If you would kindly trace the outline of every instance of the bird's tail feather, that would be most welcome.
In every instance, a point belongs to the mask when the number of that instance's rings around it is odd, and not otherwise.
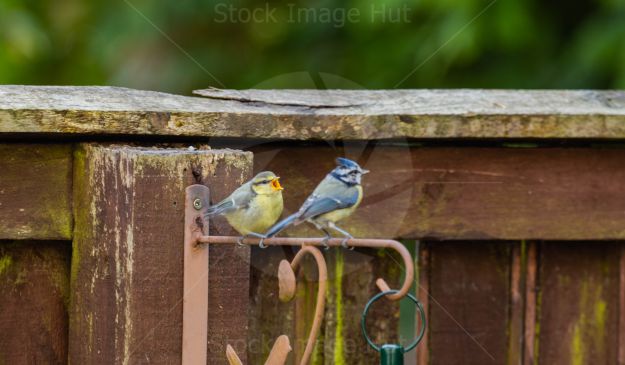
[[[273,237],[295,221],[297,217],[297,213],[291,215],[277,223],[268,230],[265,234],[266,237]]]

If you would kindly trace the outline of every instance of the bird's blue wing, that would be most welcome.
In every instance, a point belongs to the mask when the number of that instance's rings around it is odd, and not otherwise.
[[[303,221],[309,218],[314,217],[339,209],[349,208],[358,202],[359,194],[357,189],[349,189],[339,194],[335,194],[338,196],[325,196],[321,197],[312,195],[310,199],[300,212],[298,217],[298,221]]]

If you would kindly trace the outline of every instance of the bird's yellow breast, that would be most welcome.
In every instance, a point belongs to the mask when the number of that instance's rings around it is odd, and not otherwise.
[[[248,234],[252,232],[257,233],[263,233],[276,223],[282,214],[283,206],[283,201],[282,194],[279,192],[274,194],[269,194],[257,195],[250,201],[249,206],[245,209],[240,209],[226,215],[225,216],[231,226],[237,230],[242,235]]]
[[[359,205],[362,200],[363,195],[363,191],[362,186],[359,185],[355,187],[358,189],[358,197],[357,201],[353,206],[346,208],[342,209],[338,209],[322,215],[318,218],[329,221],[333,222],[337,222],[349,216],[357,209]]]

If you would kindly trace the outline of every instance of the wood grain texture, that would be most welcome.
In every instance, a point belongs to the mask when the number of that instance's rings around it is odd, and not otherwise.
[[[524,272],[523,267],[523,260],[525,245],[521,243],[514,243],[511,248],[510,286],[510,302],[509,325],[509,336],[507,364],[514,365],[521,365],[523,357],[523,342],[524,300],[523,286],[524,282],[523,277]]]
[[[618,335],[619,275],[620,246],[614,243],[576,242],[578,243],[543,243],[541,248],[540,271],[540,325],[537,355],[539,364],[616,364],[618,352]]]
[[[453,243],[448,242],[431,245],[431,260],[429,326],[430,364],[437,365],[503,364],[507,361],[508,335],[510,244],[496,242],[461,242]]]
[[[184,191],[186,186],[195,183],[210,185],[212,198],[219,200],[251,175],[251,154],[236,151],[169,149],[149,149],[115,146],[81,145],[76,152],[74,182],[75,212],[76,220],[72,261],[72,295],[70,315],[69,359],[72,364],[131,363],[180,363],[182,346],[183,230]],[[249,285],[249,249],[220,246],[210,248],[209,280],[209,364],[226,364],[225,345],[230,342],[240,355],[245,353]],[[224,220],[214,219],[210,234],[231,234]]]
[[[279,264],[281,260],[285,259],[289,261],[295,256],[291,248],[281,247],[262,249],[253,246],[251,250],[250,297],[249,326],[247,344],[248,342],[248,359],[250,364],[262,364],[267,359],[276,338],[280,335],[288,336],[294,349],[303,344],[296,341],[294,315],[295,317],[295,307],[292,302],[284,303],[279,300],[278,291],[278,281],[277,277]],[[298,272],[302,272],[308,268],[306,262]],[[302,285],[297,285],[298,293],[301,296]],[[294,356],[292,352],[289,360],[291,364]],[[301,276],[297,283],[302,284]],[[314,298],[314,294],[309,295]]]
[[[540,326],[540,319],[539,315],[540,307],[540,302],[537,302],[537,290],[539,290],[537,281],[538,269],[538,243],[533,241],[527,244],[527,255],[525,267],[525,303],[524,316],[523,343],[523,365],[534,365],[536,357],[536,346],[538,340],[536,330],[537,325]]]
[[[2,296],[0,303],[0,364],[67,364],[67,338],[68,324],[67,305],[69,294],[70,242],[26,241],[1,241],[0,246],[0,292]]]
[[[424,242],[419,242],[418,247],[418,286],[416,292],[418,300],[421,302],[426,315],[426,328],[423,339],[416,349],[417,365],[429,365],[430,344],[429,338],[430,300],[430,249],[428,244]],[[418,333],[421,325],[420,321],[418,318],[414,321],[417,326],[414,333]]]
[[[328,305],[329,309],[326,313],[325,353],[323,365],[342,364],[379,364],[379,354],[367,345],[362,335],[360,319],[365,305],[369,299],[379,292],[374,282],[379,276],[388,281],[391,288],[399,287],[402,274],[402,261],[399,256],[389,250],[380,250],[367,249],[354,251],[342,250],[333,250],[328,259],[330,281],[328,297]],[[400,308],[399,303],[386,300],[381,300],[371,307],[367,319],[367,330],[371,338],[379,344],[390,343],[397,343],[399,336],[399,322]]]
[[[335,157],[344,155],[357,160],[372,173],[363,177],[364,199],[355,214],[338,224],[357,237],[416,239],[426,238],[443,239],[543,239],[548,240],[571,239],[625,239],[625,216],[619,213],[625,210],[625,167],[625,149],[557,148],[412,148],[397,146],[366,147],[348,144],[344,146],[304,146],[290,145],[281,147],[259,146],[250,148],[255,154],[255,170],[273,170],[283,179],[286,213],[296,211],[310,192],[334,166]],[[283,232],[287,235],[320,235],[306,223]]]
[[[399,138],[625,138],[625,93],[616,91],[419,90],[245,90],[205,90],[197,92],[207,97],[188,97],[155,92],[108,87],[15,86],[0,86],[0,133],[55,133],[86,135],[96,134],[115,135],[119,134],[221,137],[280,138],[297,140],[376,139]]]
[[[305,264],[300,266],[298,273],[298,282],[296,288],[296,299],[292,305],[294,308],[294,328],[292,364],[301,364],[304,355],[308,337],[312,327],[316,306],[316,302],[318,291],[318,277],[316,265],[310,260],[306,260]],[[328,311],[325,309],[323,320],[321,324],[318,338],[313,349],[313,356],[311,356],[311,364],[320,363],[325,357],[326,335],[326,324]],[[330,303],[330,299],[327,295],[330,289],[331,282],[326,282],[326,308]]]
[[[20,239],[65,240],[72,239],[71,187],[72,161],[71,145],[0,144],[0,239]]]
[[[618,336],[619,342],[618,361],[618,365],[625,365],[625,245],[621,241],[620,248],[619,282],[619,323]]]

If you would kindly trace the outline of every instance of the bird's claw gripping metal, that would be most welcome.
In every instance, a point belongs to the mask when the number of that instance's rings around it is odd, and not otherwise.
[[[344,249],[354,250],[354,248],[353,246],[349,246],[348,247],[347,242],[353,238],[352,236],[348,236],[344,238],[341,243],[341,247],[346,248]]]
[[[325,236],[321,242],[321,244],[323,247],[325,251],[327,251],[331,248],[330,247],[328,243],[328,242],[332,237],[328,235],[326,236]]]
[[[242,236],[237,239],[237,244],[242,247],[247,246],[244,242],[245,239],[249,237],[255,237],[260,239],[259,243],[259,247],[263,249],[268,247],[264,243],[264,241],[267,237],[264,235],[253,232],[251,232],[247,234]]]

